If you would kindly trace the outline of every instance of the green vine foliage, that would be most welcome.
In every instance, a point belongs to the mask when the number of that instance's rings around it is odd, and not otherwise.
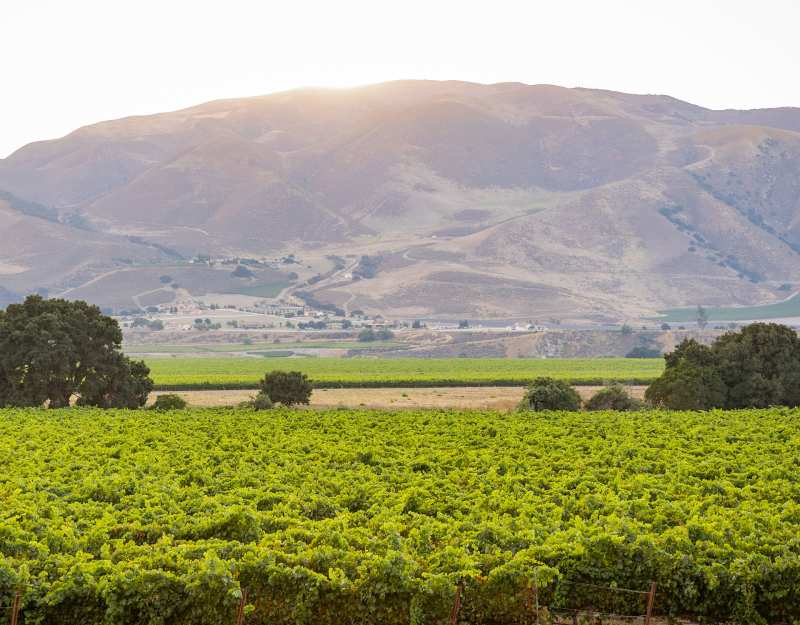
[[[246,622],[251,625],[433,625],[447,623],[459,581],[464,589],[459,622],[477,625],[514,625],[529,622],[531,589],[537,588],[540,605],[642,614],[643,596],[600,591],[590,584],[647,590],[652,579],[658,586],[656,608],[661,615],[744,624],[798,622],[800,612],[800,411],[779,409],[697,412],[491,413],[436,411],[189,410],[174,412],[87,409],[0,411],[0,604],[9,605],[17,589],[22,592],[22,625],[205,625],[233,623],[243,592],[247,591]]]

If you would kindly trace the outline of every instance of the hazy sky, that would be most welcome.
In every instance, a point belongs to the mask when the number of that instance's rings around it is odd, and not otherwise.
[[[639,93],[664,93],[716,109],[800,105],[800,0],[483,0],[320,0],[0,0],[0,158],[29,141],[60,136],[82,125],[111,118],[176,109],[213,99],[261,94],[306,85],[345,86],[405,78],[456,79],[486,82],[514,81],[604,88]]]

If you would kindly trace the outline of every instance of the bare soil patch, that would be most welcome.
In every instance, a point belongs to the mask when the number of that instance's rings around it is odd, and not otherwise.
[[[437,387],[433,388],[372,388],[318,389],[312,394],[311,406],[317,408],[349,407],[355,408],[398,409],[443,408],[485,410],[509,410],[515,408],[524,394],[524,387]],[[215,407],[234,406],[254,395],[256,391],[238,390],[225,391],[214,390],[210,391],[183,391],[175,393],[184,398],[190,406],[203,407]],[[584,400],[603,388],[598,386],[576,386],[577,390]],[[628,390],[634,397],[643,398],[645,386],[629,386]],[[159,395],[164,393],[159,392],[151,394],[150,403]]]

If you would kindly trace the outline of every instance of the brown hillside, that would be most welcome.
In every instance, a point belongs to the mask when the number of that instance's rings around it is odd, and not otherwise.
[[[786,296],[781,284],[800,285],[800,110],[712,111],[670,98],[516,83],[485,85],[456,82],[403,81],[345,90],[304,89],[261,97],[213,102],[172,113],[110,121],[83,128],[63,138],[28,145],[0,163],[0,190],[52,212],[48,220],[7,202],[0,210],[3,250],[0,259],[0,285],[17,293],[43,286],[60,293],[132,262],[156,265],[196,254],[274,256],[290,252],[323,273],[329,256],[345,257],[351,266],[363,253],[383,258],[374,277],[354,282],[346,270],[313,286],[319,299],[383,314],[514,317],[554,316],[569,319],[621,319],[671,306],[768,302]]]

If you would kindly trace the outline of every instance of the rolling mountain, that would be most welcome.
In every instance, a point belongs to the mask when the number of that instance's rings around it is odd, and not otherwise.
[[[149,285],[131,278],[137,269],[178,266],[198,254],[274,258],[294,253],[300,283],[311,276],[312,285],[296,286],[322,302],[391,316],[504,317],[608,320],[634,317],[663,308],[690,305],[755,304],[783,299],[800,284],[800,109],[713,111],[668,97],[540,85],[403,81],[343,90],[305,89],[259,97],[213,102],[176,112],[110,121],[83,128],[63,138],[27,145],[0,163],[0,286],[16,293],[42,288],[119,307]],[[223,284],[214,288],[236,292],[238,287]]]

